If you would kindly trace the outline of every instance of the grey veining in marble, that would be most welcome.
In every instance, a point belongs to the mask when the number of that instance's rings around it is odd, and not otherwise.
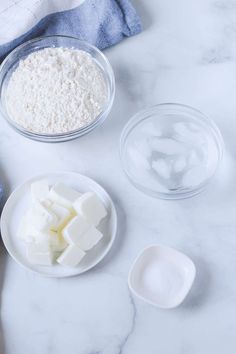
[[[40,277],[23,269],[7,256],[2,246],[0,257],[0,291],[1,297],[0,354],[231,354],[235,354],[236,336],[236,138],[236,0],[230,0],[133,0],[143,20],[145,30],[139,35],[129,39],[106,51],[115,71],[117,87],[115,103],[109,118],[104,125],[89,135],[68,143],[51,145],[34,142],[17,135],[2,120],[0,130],[0,172],[8,193],[27,178],[38,173],[60,170],[78,171],[92,177],[104,186],[115,201],[119,218],[119,230],[116,242],[111,252],[101,264],[93,270],[81,276],[69,279],[49,279]],[[135,190],[123,174],[119,159],[119,139],[122,128],[131,115],[146,106],[162,102],[178,102],[194,106],[212,117],[219,126],[225,141],[225,155],[217,177],[205,192],[193,198],[174,202],[152,199]],[[160,310],[131,297],[127,285],[127,277],[130,266],[136,256],[143,248],[152,243],[160,243],[179,248],[193,259],[197,268],[197,277],[191,292],[184,303],[175,310]]]

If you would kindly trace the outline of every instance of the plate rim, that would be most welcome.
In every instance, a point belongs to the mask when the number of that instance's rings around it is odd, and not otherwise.
[[[93,179],[83,174],[77,172],[71,171],[57,171],[53,172],[43,173],[36,175],[34,175],[24,181],[18,185],[13,190],[7,199],[1,212],[0,225],[1,238],[5,248],[12,259],[23,268],[41,276],[49,278],[67,278],[76,276],[81,275],[95,267],[105,258],[111,249],[115,241],[117,234],[117,212],[113,201],[108,192],[97,182]],[[51,175],[62,175],[62,174],[80,177],[84,178],[90,181],[103,191],[107,196],[109,200],[111,208],[111,212],[113,216],[114,220],[112,224],[112,228],[113,230],[110,241],[102,254],[98,258],[96,261],[83,270],[76,273],[70,274],[61,274],[45,273],[35,269],[29,267],[25,264],[20,261],[11,251],[8,246],[7,238],[4,235],[3,229],[6,223],[5,221],[6,217],[7,209],[9,204],[17,192],[25,186],[30,183],[36,180],[44,178]]]

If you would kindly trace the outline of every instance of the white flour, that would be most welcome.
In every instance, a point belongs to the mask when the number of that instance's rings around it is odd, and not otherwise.
[[[90,55],[86,52],[73,49],[63,48],[47,48],[31,54],[25,59],[21,61],[19,65],[10,78],[6,94],[6,104],[9,115],[19,125],[32,132],[39,133],[49,133],[53,134],[71,131],[85,126],[91,123],[101,112],[107,97],[107,92],[106,83],[102,71]]]

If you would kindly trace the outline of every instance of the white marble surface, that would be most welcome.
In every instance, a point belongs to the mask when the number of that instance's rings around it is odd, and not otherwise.
[[[1,120],[0,151],[0,172],[9,192],[20,183],[34,174],[56,170],[73,170],[86,174],[101,183],[113,197],[119,214],[119,231],[116,243],[108,257],[95,269],[82,276],[68,279],[45,279],[21,268],[8,256],[2,247],[0,271],[1,310],[0,354],[218,354],[234,354],[236,343],[236,187],[236,31],[236,0],[145,0],[134,0],[144,23],[143,33],[120,44],[106,52],[114,68],[117,82],[117,93],[113,110],[105,124],[91,134],[73,142],[54,145],[33,142],[17,135]],[[122,172],[118,154],[119,136],[126,121],[135,112],[151,104],[168,101],[189,104],[210,115],[221,129],[225,142],[225,156],[217,179],[204,193],[191,199],[176,202],[156,200],[143,195],[132,187]],[[192,257],[197,267],[197,276],[194,287],[185,302],[176,310],[159,310],[131,297],[127,287],[127,276],[130,265],[140,250],[151,243],[161,243],[176,247]]]

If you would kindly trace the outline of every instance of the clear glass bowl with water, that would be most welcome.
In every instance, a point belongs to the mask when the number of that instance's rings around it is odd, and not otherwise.
[[[203,190],[215,174],[222,156],[223,142],[220,131],[212,120],[199,111],[191,107],[179,104],[169,103],[157,105],[137,113],[126,125],[121,135],[120,148],[120,153],[122,165],[126,174],[135,187],[149,195],[165,199],[178,199],[193,196]]]

